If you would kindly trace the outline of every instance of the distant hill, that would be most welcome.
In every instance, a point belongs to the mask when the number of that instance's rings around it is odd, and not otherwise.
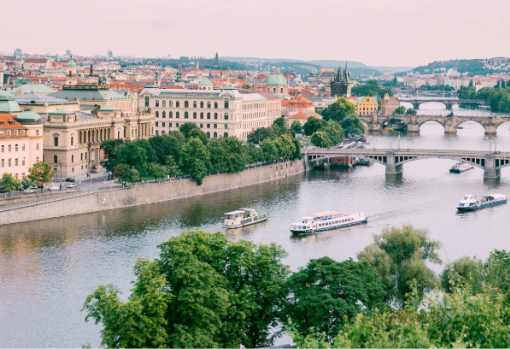
[[[499,58],[483,59],[468,59],[456,60],[438,61],[432,62],[426,65],[414,68],[412,71],[422,74],[432,74],[433,68],[437,74],[442,67],[447,71],[452,68],[456,68],[461,73],[467,73],[467,76],[484,75],[491,74],[501,70],[501,66],[510,64],[510,58],[498,57]]]
[[[299,68],[293,70],[302,73],[307,72],[315,72],[323,68],[330,68],[337,69],[340,64],[343,68],[345,65],[345,61],[331,60],[317,60],[307,61],[288,59],[280,58],[272,59],[253,57],[234,57],[222,56],[221,59],[225,61],[242,62],[256,62],[272,64],[280,63],[282,71],[292,70],[292,66]],[[353,76],[366,75],[381,75],[381,71],[372,67],[370,67],[360,62],[354,61],[348,61],[348,66]],[[406,70],[412,69],[410,68]]]

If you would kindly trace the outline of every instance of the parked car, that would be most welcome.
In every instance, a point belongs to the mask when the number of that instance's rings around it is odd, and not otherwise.
[[[73,182],[74,183],[75,182],[75,178],[73,177],[69,177],[64,181],[69,182]]]
[[[60,190],[60,186],[53,184],[52,186],[48,188],[51,192],[52,191]]]
[[[76,188],[76,184],[75,183],[71,183],[67,185],[67,188]]]
[[[24,193],[35,193],[36,191],[37,190],[32,187],[30,187],[26,189],[25,188]]]

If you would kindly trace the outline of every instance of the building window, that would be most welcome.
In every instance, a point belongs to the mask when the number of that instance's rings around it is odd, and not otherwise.
[[[210,128],[210,124],[207,124],[207,128]]]
[[[202,111],[200,114],[200,119],[203,119],[204,117],[204,115]]]
[[[145,99],[145,106],[148,107],[149,107],[149,96],[146,96]]]
[[[23,130],[20,131],[20,136],[23,137],[25,136],[25,131]]]
[[[85,157],[85,160],[87,160],[87,154],[89,153],[84,153]]]
[[[4,167],[4,159],[1,159],[1,167]]]
[[[14,137],[17,137],[18,136],[18,132],[16,129],[14,132]]]
[[[36,130],[36,134],[38,137],[39,133],[39,130]]]
[[[200,124],[200,128],[203,128],[203,124]]]
[[[58,137],[54,137],[54,146],[58,146]]]
[[[39,158],[40,159],[38,155],[36,158],[36,162],[39,162]]]
[[[166,107],[166,102],[164,99],[162,102],[162,107]]]
[[[11,167],[11,158],[9,158],[8,161],[8,167]]]
[[[216,100],[214,103],[214,108],[217,109],[218,107],[218,103]]]
[[[229,99],[227,98],[225,98],[224,103],[224,108],[227,109],[229,108]]]
[[[223,128],[228,129],[228,124],[223,125],[226,126]]]
[[[207,103],[207,108],[211,108],[211,103],[209,100]]]
[[[170,110],[168,116],[169,114],[169,118],[173,118],[173,112],[171,111]]]
[[[22,161],[21,165],[24,166],[25,164],[25,157],[22,157]]]
[[[214,124],[214,128],[217,128],[217,124]]]
[[[173,107],[173,102],[171,99],[168,103],[169,108],[170,107]]]
[[[172,123],[169,123],[169,128],[173,127],[172,126]]]
[[[12,148],[12,147],[9,143],[8,147],[8,151],[11,152]]]
[[[18,150],[18,144],[15,144],[15,152],[19,151]]]
[[[214,113],[214,119],[218,119],[218,117],[217,113]]]
[[[228,120],[228,113],[225,113],[224,116],[224,120]]]
[[[55,164],[58,163],[58,159],[57,154],[56,156],[55,154],[53,159]]]
[[[166,118],[166,112],[164,111],[162,111],[162,118]]]
[[[160,131],[156,130],[156,136],[159,136],[159,132]]]
[[[4,138],[4,131],[0,131],[0,138]]]
[[[210,138],[210,132],[207,132],[207,138]]]
[[[166,126],[164,121],[162,124],[162,127],[165,127]]]
[[[200,108],[204,108],[204,103],[202,100],[200,103]]]
[[[214,138],[217,138],[217,132],[214,132]]]
[[[184,118],[187,119],[188,119],[188,115],[189,117],[187,110],[184,114]]]
[[[184,107],[187,108],[189,107],[189,105],[188,101],[185,101],[184,103]]]
[[[283,94],[283,88],[280,88],[280,93]]]
[[[224,134],[224,138],[227,138],[228,136],[228,132],[225,132]]]
[[[197,108],[197,102],[195,101],[193,101],[193,108]]]
[[[155,103],[155,107],[159,107],[159,100],[156,100]]]
[[[5,149],[4,145],[2,145],[1,148],[1,152],[3,153]]]
[[[81,155],[80,158],[81,161],[83,161],[83,153],[79,154]]]
[[[176,128],[179,128],[179,123],[176,123]]]
[[[207,119],[210,119],[211,117],[209,111],[207,114]]]
[[[156,118],[159,118],[159,111],[156,111],[155,114]]]
[[[180,106],[180,101],[176,101],[176,108],[179,108]]]
[[[158,122],[155,122],[155,126],[158,127]]]
[[[7,131],[7,137],[11,137],[11,131]]]
[[[74,138],[75,137],[71,136],[71,141],[70,142],[72,147],[74,144]]]
[[[180,118],[180,113],[178,112],[176,112],[176,118]]]
[[[197,119],[197,114],[195,111],[193,114],[193,119]]]

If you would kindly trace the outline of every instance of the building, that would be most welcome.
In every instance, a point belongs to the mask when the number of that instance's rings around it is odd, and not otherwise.
[[[119,139],[132,140],[149,138],[154,135],[154,117],[144,111],[136,113],[136,116],[127,116],[120,108],[105,106],[95,110],[93,114],[63,109],[57,109],[50,112],[44,124],[44,161],[52,164],[59,175],[63,178],[73,176],[84,175],[88,172],[92,172],[100,167],[100,163],[104,156],[103,152],[100,148],[101,143],[105,140]]]
[[[220,90],[160,89],[156,87],[147,87],[140,94],[140,110],[149,110],[156,116],[156,134],[159,135],[178,130],[181,125],[188,122],[194,123],[211,138],[218,138],[230,136],[235,136],[243,140],[247,140],[247,135],[257,128],[270,126],[276,118],[281,116],[281,99],[269,93],[240,94],[236,89],[228,88]]]
[[[335,79],[336,75],[334,69],[326,68],[322,68],[320,72],[318,74],[316,78],[316,80],[322,83],[327,84],[331,84]]]
[[[314,117],[322,120],[322,116],[318,114],[316,115],[305,114],[305,113],[301,111],[297,113],[292,115],[287,118],[287,127],[291,128],[290,127],[294,121],[298,121],[302,125],[303,125],[307,122],[310,117]]]
[[[80,105],[75,101],[60,99],[52,96],[35,93],[29,93],[18,95],[12,98],[20,105],[22,110],[26,111],[27,110],[33,111],[39,114],[46,114],[57,109],[65,109],[73,111],[80,111]]]
[[[342,97],[347,97],[351,95],[351,88],[352,86],[349,80],[349,76],[350,74],[347,67],[347,61],[346,63],[343,75],[339,65],[335,79],[332,81],[330,86],[331,90],[331,96]]]
[[[269,77],[267,85],[267,92],[271,93],[283,99],[288,96],[288,83],[286,78],[280,72],[279,66],[275,70],[274,74]]]
[[[357,110],[357,114],[361,116],[362,115],[371,115],[377,113],[378,109],[378,100],[376,96],[366,96],[364,97],[357,97],[357,105],[356,103]]]
[[[41,117],[36,113],[29,111],[22,112],[18,104],[11,99],[5,98],[0,100],[0,177],[5,173],[10,173],[16,178],[20,180],[28,174],[29,168],[39,161],[43,160],[43,127]]]
[[[384,97],[381,101],[381,111],[383,115],[391,115],[399,106],[400,108],[400,101],[398,97],[391,97],[387,94],[386,93]]]

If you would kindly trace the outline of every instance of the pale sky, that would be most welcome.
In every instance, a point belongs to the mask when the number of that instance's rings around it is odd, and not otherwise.
[[[244,56],[270,58],[352,60],[375,66],[414,66],[426,64],[432,61],[462,58],[487,58],[510,55],[510,45],[508,39],[510,0],[243,0],[26,0],[22,1],[0,0],[2,10],[0,52],[11,53],[17,46],[27,53],[64,53],[68,49],[77,55],[105,54],[111,48],[114,55],[131,55],[141,57],[181,56],[212,56],[217,52],[222,56]]]

